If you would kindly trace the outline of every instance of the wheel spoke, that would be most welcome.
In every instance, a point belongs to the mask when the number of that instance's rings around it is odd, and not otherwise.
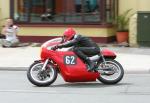
[[[56,69],[52,66],[50,64],[46,65],[46,69],[42,70],[43,64],[43,62],[39,62],[41,61],[37,62],[34,62],[29,68],[27,72],[27,76],[29,81],[33,84],[37,86],[48,86],[52,84],[56,79],[57,77],[57,73]]]
[[[34,80],[38,82],[42,83],[50,81],[55,77],[53,77],[54,75],[54,71],[52,69],[54,68],[49,68],[45,71],[41,71],[41,69],[43,65],[43,63],[40,63],[36,65],[31,68],[31,75]]]
[[[103,62],[100,66],[100,68],[106,67],[104,68],[110,68],[115,72],[111,75],[101,75],[101,79],[102,78],[106,80],[111,81],[115,80],[120,77],[121,73],[121,69],[120,68],[115,62],[111,61],[106,61],[106,63],[105,67]],[[100,72],[101,74],[101,71]]]

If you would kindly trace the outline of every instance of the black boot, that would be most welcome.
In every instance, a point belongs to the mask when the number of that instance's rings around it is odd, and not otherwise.
[[[93,70],[94,68],[94,63],[88,58],[86,61],[89,66],[88,70],[89,72]]]

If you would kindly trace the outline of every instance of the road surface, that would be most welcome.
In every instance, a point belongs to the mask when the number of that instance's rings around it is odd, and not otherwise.
[[[59,76],[55,83],[52,85],[48,87],[37,87],[33,85],[27,80],[26,73],[25,71],[0,71],[0,82],[1,80],[0,87],[0,103],[150,103],[150,98],[149,100],[150,94],[150,74],[125,74],[124,78],[119,84],[115,85],[105,85],[101,83],[98,81],[94,82],[82,83],[67,83]]]

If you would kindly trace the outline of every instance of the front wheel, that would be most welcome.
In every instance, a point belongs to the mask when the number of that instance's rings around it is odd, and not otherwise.
[[[55,68],[53,68],[53,66],[49,64],[47,64],[46,68],[43,72],[42,69],[44,63],[40,61],[37,62],[34,62],[29,68],[27,71],[27,77],[29,81],[33,84],[37,86],[48,86],[52,84],[56,79],[57,78],[57,74],[58,74]]]
[[[105,64],[106,62],[105,66],[106,68],[110,68],[113,72],[111,75],[107,75],[103,74],[105,75],[101,74],[101,71],[98,72],[102,75],[98,78],[97,77],[98,80],[105,84],[115,84],[122,80],[123,76],[124,76],[124,72],[123,68],[121,64],[115,60],[110,59],[106,59],[106,60]],[[99,68],[103,68],[104,64],[104,62],[102,62],[99,66]]]

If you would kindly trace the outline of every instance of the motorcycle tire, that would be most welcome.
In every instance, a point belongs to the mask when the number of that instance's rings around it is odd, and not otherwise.
[[[109,78],[109,76],[106,76],[106,75],[101,75],[99,78],[97,78],[101,82],[105,84],[108,84],[108,85],[115,84],[121,81],[123,79],[123,76],[124,76],[124,70],[121,64],[115,60],[112,59],[106,59],[106,65],[108,65],[109,62],[111,65],[116,66],[118,70],[119,69],[120,74],[118,75],[119,76],[113,79],[111,77]],[[110,76],[111,76],[111,75]],[[107,77],[108,77],[108,78]],[[109,78],[109,79],[108,79]]]
[[[53,77],[51,79],[45,82],[39,80],[34,78],[31,73],[33,68],[37,68],[38,66],[41,66],[41,69],[42,69],[43,63],[41,61],[36,61],[36,62],[34,62],[33,64],[32,63],[28,70],[27,70],[27,77],[28,79],[33,84],[40,87],[45,87],[45,86],[48,86],[51,85],[57,79],[57,75],[58,75],[57,70],[55,68],[50,68],[53,73],[53,75],[52,75]],[[36,67],[37,66],[37,67]]]

